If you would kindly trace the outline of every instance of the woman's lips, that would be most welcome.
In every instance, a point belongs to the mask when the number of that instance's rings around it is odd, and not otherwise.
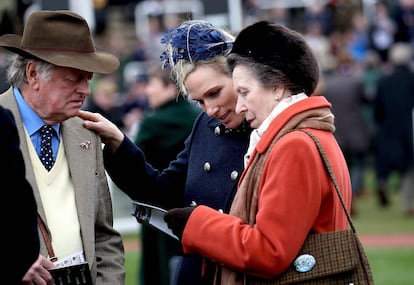
[[[230,112],[227,113],[219,117],[219,119],[223,124],[230,116]]]

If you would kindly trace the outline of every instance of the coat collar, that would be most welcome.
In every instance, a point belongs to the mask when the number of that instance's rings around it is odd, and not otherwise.
[[[270,124],[268,129],[263,135],[256,147],[257,153],[263,153],[271,143],[273,139],[281,130],[287,123],[290,120],[296,115],[303,112],[318,108],[331,108],[331,103],[329,103],[325,97],[321,96],[313,96],[298,102],[292,105],[286,109],[275,118]]]

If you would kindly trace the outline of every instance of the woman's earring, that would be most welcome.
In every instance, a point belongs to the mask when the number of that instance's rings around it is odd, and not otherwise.
[[[274,99],[276,102],[280,101],[279,95],[278,97],[277,94],[274,98]]]

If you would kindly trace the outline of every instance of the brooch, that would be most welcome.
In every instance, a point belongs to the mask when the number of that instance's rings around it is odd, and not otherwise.
[[[294,262],[294,265],[297,272],[301,272],[302,273],[310,271],[313,269],[316,263],[316,262],[315,258],[311,255],[307,254],[302,254],[304,255],[300,255]]]
[[[80,143],[80,147],[85,149],[89,149],[91,147],[91,143],[90,141],[87,141]]]

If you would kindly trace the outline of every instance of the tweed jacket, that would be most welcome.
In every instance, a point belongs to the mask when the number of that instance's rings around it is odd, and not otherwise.
[[[115,154],[106,148],[104,150],[104,158],[105,166],[109,174],[118,187],[132,199],[152,203],[167,208],[201,205],[205,205],[224,212],[228,212],[235,193],[238,181],[243,169],[243,156],[247,150],[249,137],[251,129],[244,124],[236,130],[229,132],[215,119],[203,112],[199,115],[194,124],[190,136],[186,139],[184,150],[178,154],[177,158],[163,171],[155,169],[145,161],[144,153],[126,137]],[[201,284],[201,269],[202,257],[197,255],[183,257],[176,273],[176,279],[174,284]]]
[[[101,139],[95,133],[84,128],[80,119],[75,117],[61,123],[61,138],[64,142],[66,155],[75,192],[75,196],[85,256],[90,268],[94,284],[105,285],[123,285],[125,277],[124,264],[124,250],[121,235],[113,227],[113,218],[112,203],[103,162]],[[26,171],[26,177],[33,189],[38,208],[38,212],[47,226],[47,221],[37,185],[35,176],[31,162],[24,128],[21,117],[13,92],[13,87],[0,95],[0,105],[8,108],[13,112],[16,122],[20,139],[20,145],[25,163]],[[41,237],[40,255],[49,256],[43,238]],[[81,147],[81,143],[91,142],[89,148]]]
[[[340,149],[332,133],[332,123],[324,122],[314,118],[323,118],[331,104],[322,96],[314,96],[296,103],[285,110],[274,119],[259,141],[241,178],[238,190],[229,215],[224,215],[213,209],[201,206],[194,209],[185,227],[182,238],[184,253],[190,254],[199,252],[220,264],[224,264],[223,268],[263,278],[273,278],[284,271],[292,261],[304,242],[309,232],[321,232],[347,229],[348,221],[334,189],[314,141],[307,135],[299,131],[287,132],[296,128],[307,127],[320,141],[327,155],[348,208],[351,200],[351,185],[347,165]],[[256,169],[257,158],[269,152],[265,162],[261,164],[260,169]],[[243,284],[243,274],[239,274],[239,279],[234,282],[221,281],[216,284]],[[313,113],[313,109],[320,109],[320,112]],[[290,123],[296,119],[296,124]],[[271,146],[275,139],[275,144]]]

